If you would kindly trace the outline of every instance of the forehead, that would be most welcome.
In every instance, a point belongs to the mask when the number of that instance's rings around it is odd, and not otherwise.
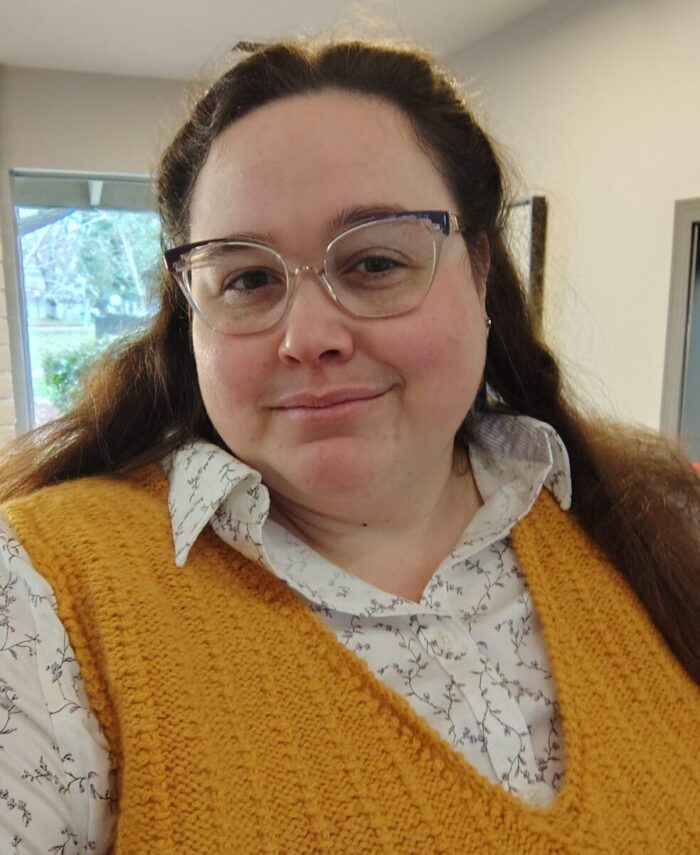
[[[291,224],[318,234],[342,209],[373,206],[409,209],[454,208],[454,201],[438,170],[418,142],[404,114],[383,99],[331,90],[287,98],[257,109],[230,125],[215,141],[195,184],[191,208],[191,240],[221,237],[247,230],[264,230],[273,234],[289,232]]]

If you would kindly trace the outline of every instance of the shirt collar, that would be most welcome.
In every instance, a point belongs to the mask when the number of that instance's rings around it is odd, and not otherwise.
[[[569,457],[561,438],[551,425],[527,416],[511,416],[499,414],[483,414],[473,422],[473,440],[470,444],[470,461],[479,490],[485,501],[507,484],[517,482],[530,483],[536,474],[542,473],[542,485],[550,491],[563,510],[571,509],[572,488]]]
[[[163,467],[169,481],[169,506],[175,550],[176,566],[183,566],[196,539],[208,523],[224,525],[236,533],[236,548],[245,555],[255,561],[261,560],[260,537],[256,535],[267,518],[269,511],[269,494],[258,472],[240,461],[229,452],[208,442],[192,441],[181,446],[164,459]]]
[[[169,480],[169,506],[177,566],[184,566],[192,545],[209,522],[222,538],[251,560],[270,565],[264,550],[262,529],[268,517],[270,505],[269,493],[259,473],[224,449],[204,441],[191,441],[181,446],[163,459],[163,468]],[[486,505],[491,497],[505,491],[528,490],[526,506],[528,511],[543,485],[550,491],[563,509],[569,509],[571,501],[571,481],[568,455],[560,437],[550,425],[530,417],[484,414],[475,420],[470,448],[470,461],[479,490]]]

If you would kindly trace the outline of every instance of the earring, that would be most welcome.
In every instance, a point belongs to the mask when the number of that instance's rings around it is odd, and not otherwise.
[[[486,316],[486,323],[487,331],[491,331],[490,330],[492,326],[492,319],[488,316]]]

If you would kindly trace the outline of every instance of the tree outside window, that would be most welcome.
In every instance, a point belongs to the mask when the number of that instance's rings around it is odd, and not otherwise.
[[[152,211],[93,206],[37,206],[15,205],[15,213],[21,264],[33,404],[33,424],[40,424],[60,414],[70,405],[81,386],[81,378],[89,366],[117,336],[127,334],[143,324],[154,309],[160,251],[158,218]]]

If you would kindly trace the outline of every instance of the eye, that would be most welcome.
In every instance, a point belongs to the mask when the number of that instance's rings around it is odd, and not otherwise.
[[[355,269],[361,273],[372,274],[381,274],[401,266],[395,259],[380,255],[373,255],[365,258],[357,264]]]
[[[223,284],[222,291],[238,291],[242,292],[255,290],[269,286],[277,285],[281,282],[279,275],[271,271],[266,270],[262,268],[256,268],[230,273]]]

